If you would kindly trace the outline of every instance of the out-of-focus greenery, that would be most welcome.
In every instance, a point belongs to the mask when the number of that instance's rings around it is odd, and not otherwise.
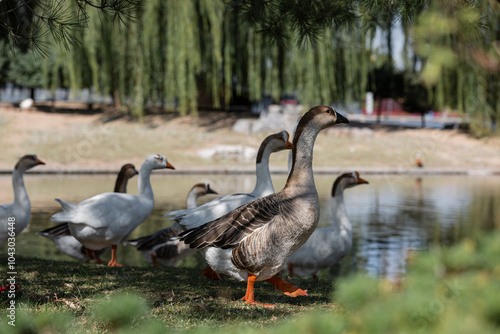
[[[455,0],[397,1],[293,1],[283,0],[261,1],[168,1],[152,0],[141,2],[130,0],[106,2],[118,13],[124,12],[135,20],[123,22],[112,15],[103,15],[103,9],[86,5],[95,1],[67,1],[53,10],[77,25],[64,24],[68,29],[54,29],[57,25],[43,25],[36,40],[47,45],[62,44],[47,51],[44,63],[44,86],[52,88],[69,87],[75,92],[82,88],[92,88],[97,92],[112,97],[116,109],[126,111],[138,118],[145,115],[146,107],[152,106],[196,115],[199,107],[227,109],[231,103],[248,104],[270,97],[276,103],[292,95],[305,105],[334,104],[353,110],[360,109],[366,92],[373,91],[380,106],[383,98],[397,98],[409,112],[456,111],[468,117],[474,134],[485,135],[497,132],[500,119],[500,53],[499,2],[488,0],[459,1]],[[6,81],[29,87],[37,87],[41,84],[29,71],[43,63],[34,58],[26,60],[9,72]],[[19,60],[15,57],[5,57],[0,54],[0,70]],[[40,5],[24,11],[29,15],[50,9],[41,0]],[[8,5],[0,5],[0,16],[11,13]],[[395,26],[399,26],[403,36],[396,44]],[[84,23],[85,29],[77,29],[78,22]],[[81,43],[68,43],[69,36]],[[403,46],[400,54],[395,46]]]
[[[236,309],[232,305],[218,306],[198,299],[193,303],[189,296],[167,311],[161,311],[155,306],[151,295],[137,292],[118,292],[103,296],[91,302],[86,302],[87,308],[72,304],[65,298],[66,306],[62,303],[57,306],[42,303],[38,305],[28,305],[17,311],[16,327],[8,326],[2,314],[2,333],[56,333],[61,332],[84,333],[130,333],[140,331],[151,333],[165,333],[167,318],[180,317],[182,312],[186,312],[185,305],[203,310],[197,313],[186,328],[194,329],[194,333],[209,333],[235,331],[242,333],[425,333],[498,333],[500,325],[500,254],[500,232],[468,239],[450,248],[436,248],[416,254],[409,254],[411,267],[407,275],[394,282],[368,277],[360,274],[339,280],[335,285],[335,292],[331,296],[333,304],[303,312],[288,314],[257,307],[244,306]],[[219,318],[228,312],[228,324],[232,327],[223,326],[224,321],[210,324],[203,317]],[[280,318],[270,326],[265,320],[270,316]],[[130,288],[140,282],[130,282]],[[27,309],[34,308],[30,313]],[[235,315],[229,316],[232,311]]]

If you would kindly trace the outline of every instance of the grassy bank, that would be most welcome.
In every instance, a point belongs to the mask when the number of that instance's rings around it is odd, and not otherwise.
[[[345,278],[336,283],[334,292],[330,281],[293,280],[294,284],[309,290],[311,296],[292,299],[284,296],[265,283],[258,284],[256,294],[259,300],[277,304],[275,309],[247,306],[237,299],[244,294],[245,284],[227,279],[221,282],[206,280],[198,271],[178,268],[114,268],[69,262],[55,262],[24,258],[18,259],[18,283],[22,288],[19,292],[15,327],[8,326],[5,312],[8,300],[5,294],[1,295],[1,314],[2,333],[55,333],[59,332],[84,333],[130,333],[135,332],[160,333],[190,330],[197,333],[216,332],[277,333],[498,333],[500,326],[500,233],[496,232],[479,238],[469,239],[451,248],[436,248],[413,257],[410,272],[399,282],[393,283],[361,275]],[[2,268],[1,277],[7,275]]]
[[[18,313],[16,324],[21,327],[28,321],[44,322],[47,314],[62,314],[66,317],[79,319],[71,326],[71,331],[96,332],[111,331],[116,325],[107,322],[106,317],[115,317],[105,310],[112,312],[119,308],[119,316],[124,319],[129,319],[132,324],[142,327],[152,322],[158,322],[164,327],[175,329],[188,329],[200,326],[214,327],[247,324],[258,327],[271,325],[303,312],[321,309],[336,311],[336,307],[330,300],[332,285],[327,279],[318,281],[295,279],[290,279],[291,282],[310,292],[309,297],[290,298],[275,290],[269,283],[263,282],[256,285],[256,298],[261,301],[278,305],[275,309],[269,309],[246,306],[240,299],[245,293],[246,283],[233,280],[226,277],[222,282],[206,279],[198,269],[174,268],[139,267],[110,268],[102,265],[69,262],[59,262],[27,258],[17,258],[17,283],[21,288],[16,297]],[[101,302],[118,295],[119,302],[110,301],[110,308],[99,308]],[[5,311],[8,305],[6,294],[1,294],[0,310]],[[7,283],[5,266],[1,265],[0,276],[4,287]],[[23,312],[30,314],[29,319],[23,318]],[[1,316],[0,321],[5,324],[6,316]],[[7,263],[7,259],[2,257],[0,263]]]

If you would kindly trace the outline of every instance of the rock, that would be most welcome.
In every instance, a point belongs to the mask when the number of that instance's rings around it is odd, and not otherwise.
[[[261,113],[258,120],[250,119],[241,119],[236,122],[233,127],[233,131],[243,133],[265,133],[284,130],[293,131],[298,118],[302,115],[304,107],[300,105],[271,105]]]
[[[218,145],[212,148],[204,149],[198,151],[199,156],[205,159],[212,159],[216,158],[226,160],[230,160],[237,161],[243,163],[250,162],[256,158],[257,150],[251,147],[240,145]]]

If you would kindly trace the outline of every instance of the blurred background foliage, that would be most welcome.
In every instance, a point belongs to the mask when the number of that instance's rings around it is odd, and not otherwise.
[[[268,95],[275,103],[290,95],[304,104],[334,103],[346,107],[355,102],[362,103],[367,91],[374,92],[376,99],[393,98],[401,101],[408,111],[417,112],[453,110],[470,119],[472,130],[476,135],[486,135],[497,132],[500,113],[500,2],[493,0],[399,0],[374,1],[370,0],[312,1],[201,0],[175,1],[147,0],[143,1],[89,0],[60,1],[39,0],[35,1],[5,1],[0,3],[0,42],[4,51],[0,56],[0,84],[7,82],[26,87],[71,88],[74,95],[82,88],[92,88],[103,95],[112,97],[115,107],[138,118],[144,115],[148,106],[159,106],[163,109],[196,115],[198,108],[228,109],[230,104],[255,103]],[[395,54],[396,43],[402,44],[402,54]]]

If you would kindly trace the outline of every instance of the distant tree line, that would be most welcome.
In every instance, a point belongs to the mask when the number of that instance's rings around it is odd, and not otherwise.
[[[373,91],[378,102],[384,98],[398,99],[409,111],[456,110],[470,119],[473,131],[479,135],[496,132],[500,116],[500,3],[493,0],[386,0],[382,1],[274,0],[265,1],[247,0],[147,0],[143,1],[89,0],[59,1],[0,1],[0,50],[6,50],[0,57],[0,85],[9,82],[27,87],[70,88],[74,91],[92,87],[102,94],[111,96],[116,107],[138,117],[144,116],[146,107],[154,104],[184,114],[196,114],[199,107],[227,109],[232,101],[241,99],[249,103],[259,101],[266,94],[277,102],[282,96],[293,94],[303,104],[334,103],[345,105],[364,99],[366,91]],[[395,66],[393,27],[400,24],[404,33],[403,68]],[[375,43],[381,35],[383,43]]]

